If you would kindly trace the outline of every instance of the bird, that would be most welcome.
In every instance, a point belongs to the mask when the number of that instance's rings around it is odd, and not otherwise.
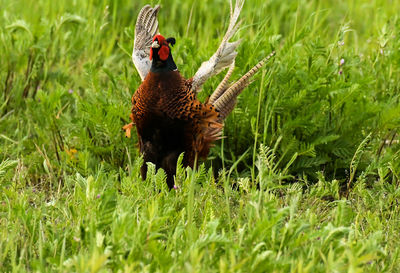
[[[251,77],[274,55],[275,51],[264,58],[238,80],[232,83],[228,83],[234,70],[238,47],[240,40],[230,42],[240,26],[238,19],[245,0],[236,0],[234,7],[230,0],[230,19],[228,28],[217,50],[210,59],[202,63],[200,67],[193,77],[186,79],[179,71],[172,55],[172,47],[176,44],[176,39],[172,37],[166,38],[159,33],[159,27],[157,18],[160,8],[159,4],[153,8],[149,5],[144,6],[139,13],[136,24],[132,59],[142,81],[132,97],[132,106],[130,115],[131,123],[126,124],[123,128],[127,137],[131,137],[131,129],[136,126],[139,150],[143,158],[143,163],[140,169],[142,179],[146,181],[148,161],[153,163],[157,169],[162,168],[166,174],[166,182],[170,190],[175,184],[174,178],[178,157],[183,153],[183,166],[194,168],[198,160],[206,159],[214,142],[222,138],[222,132],[224,121],[234,108],[236,104],[237,96],[252,82]],[[205,102],[201,102],[197,99],[197,95],[202,89],[203,84],[211,77],[216,75],[228,67],[226,75],[214,91]]]

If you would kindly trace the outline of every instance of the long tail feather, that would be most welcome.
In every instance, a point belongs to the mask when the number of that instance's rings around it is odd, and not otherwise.
[[[234,108],[236,101],[237,96],[251,83],[251,79],[254,75],[269,59],[275,55],[275,50],[271,54],[262,60],[244,75],[237,81],[228,88],[222,91],[218,89],[212,94],[210,98],[213,97],[219,97],[212,103],[213,105],[219,112],[220,110],[221,120],[224,120]],[[217,90],[219,93],[215,94]],[[229,70],[228,72],[227,76],[229,74]],[[226,79],[224,78],[223,82]]]
[[[227,73],[224,78],[218,86],[217,88],[212,94],[209,99],[208,103],[213,104],[224,92],[227,88],[226,89],[229,80],[232,74],[235,67],[235,61],[233,61],[229,68],[228,72]]]

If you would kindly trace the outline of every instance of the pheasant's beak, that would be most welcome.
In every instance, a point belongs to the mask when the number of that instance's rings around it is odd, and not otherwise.
[[[157,40],[156,40],[151,44],[151,48],[159,48],[160,46]]]

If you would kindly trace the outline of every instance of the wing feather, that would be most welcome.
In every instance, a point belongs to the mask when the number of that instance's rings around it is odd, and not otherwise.
[[[157,5],[153,8],[149,5],[145,5],[141,10],[138,16],[135,28],[135,33],[134,46],[132,55],[132,59],[135,66],[143,82],[151,67],[151,62],[149,58],[150,54],[150,48],[152,41],[153,37],[158,33],[158,22],[157,17],[160,7],[161,6]]]
[[[222,71],[224,69],[229,66],[233,63],[235,59],[237,54],[236,49],[240,42],[240,40],[233,42],[229,42],[230,40],[237,31],[241,23],[237,21],[243,6],[245,0],[236,0],[235,7],[232,12],[232,1],[230,1],[230,20],[228,28],[226,33],[219,47],[213,56],[207,61],[202,63],[202,64],[196,73],[193,78],[193,84],[192,89],[197,92],[200,91],[202,86],[206,80]]]

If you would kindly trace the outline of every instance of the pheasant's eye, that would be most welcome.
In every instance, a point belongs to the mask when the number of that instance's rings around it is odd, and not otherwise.
[[[159,48],[160,46],[157,40],[156,40],[151,44],[151,48]]]

